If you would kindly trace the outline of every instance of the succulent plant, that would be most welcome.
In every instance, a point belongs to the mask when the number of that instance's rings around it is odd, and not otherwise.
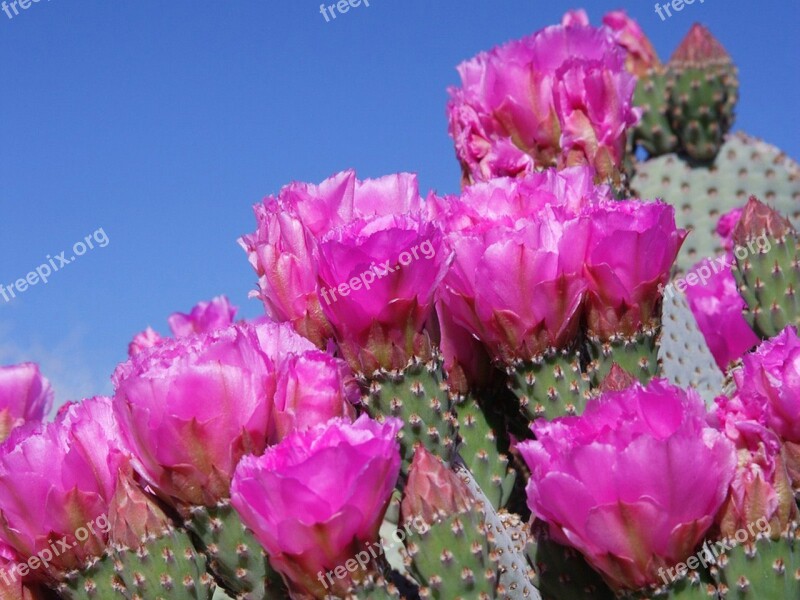
[[[618,10],[593,27],[584,11],[570,11],[559,24],[461,64],[462,87],[452,90],[448,114],[465,186],[459,195],[421,197],[416,176],[402,173],[367,181],[346,170],[318,184],[294,182],[256,206],[256,231],[242,238],[268,318],[234,323],[235,310],[223,296],[169,317],[172,338],[145,329],[129,345],[129,360],[116,368],[113,398],[95,398],[64,408],[53,423],[41,423],[53,394],[34,364],[0,368],[0,510],[0,597],[15,600],[223,600],[427,600],[626,600],[800,598],[800,559],[797,499],[800,495],[800,339],[800,244],[793,224],[800,216],[800,167],[773,147],[732,129],[739,88],[731,58],[706,28],[696,25],[665,65],[637,24]],[[668,280],[678,269],[689,283],[718,253],[726,264],[714,286],[685,298]],[[718,351],[734,335],[742,345]],[[86,530],[105,518],[109,528]],[[53,555],[59,538],[67,551]]]

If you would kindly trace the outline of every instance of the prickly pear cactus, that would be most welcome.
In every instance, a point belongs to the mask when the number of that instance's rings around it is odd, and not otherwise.
[[[638,81],[634,96],[634,104],[642,110],[642,117],[633,130],[633,144],[640,146],[646,150],[649,156],[658,156],[675,151],[678,146],[678,138],[672,130],[668,117],[670,94],[667,84],[667,77],[666,70],[661,64],[651,69]]]
[[[732,270],[742,296],[747,304],[745,315],[755,332],[763,338],[774,337],[789,324],[800,325],[800,298],[797,294],[800,290],[800,239],[795,231],[790,231],[779,238],[767,237],[769,244],[764,244],[763,248],[752,245],[754,251],[743,258],[736,257],[736,266]]]
[[[775,540],[764,537],[751,544],[738,545],[731,541],[733,547],[720,556],[718,565],[711,570],[718,583],[718,589],[721,598],[728,600],[763,599],[800,599],[800,542],[796,523]]]
[[[660,325],[655,326],[642,328],[636,335],[629,338],[619,335],[607,340],[602,340],[596,337],[589,337],[587,343],[591,360],[587,370],[593,386],[598,386],[608,374],[613,364],[617,364],[644,384],[658,374],[659,369],[658,352],[658,346],[660,334]]]
[[[588,379],[581,369],[579,353],[551,349],[544,354],[529,361],[519,361],[514,365],[507,367],[509,379],[509,387],[519,399],[521,408],[530,420],[543,417],[549,419],[582,413],[588,398],[589,384]]]
[[[269,600],[289,597],[281,578],[270,566],[263,549],[251,532],[244,527],[238,515],[228,501],[223,501],[214,507],[193,507],[190,511],[190,517],[186,523],[187,529],[196,535],[200,542],[200,548],[208,558],[208,567],[222,587],[231,595],[244,600]]]
[[[486,416],[474,398],[468,396],[459,398],[455,401],[459,423],[459,455],[495,509],[501,508],[507,503],[513,489],[517,471],[509,467],[508,456],[498,451],[498,439]]]
[[[678,259],[678,269],[684,272],[702,258],[712,258],[722,252],[721,240],[714,234],[719,216],[735,208],[743,206],[751,194],[769,203],[796,223],[800,222],[800,166],[775,147],[741,132],[727,137],[718,154],[710,164],[698,164],[679,154],[669,154],[637,163],[631,183],[633,195],[645,199],[662,198],[676,207],[676,221],[678,225],[693,232],[685,241]]]
[[[724,377],[709,349],[683,294],[667,294],[664,298],[662,308],[662,333],[659,350],[659,359],[662,365],[662,375],[673,384],[684,388],[691,387],[695,389],[709,406],[723,391]]]
[[[490,558],[496,557],[499,565],[499,578],[496,598],[514,600],[542,600],[539,592],[532,581],[536,576],[525,554],[529,544],[529,537],[518,517],[503,510],[495,511],[472,475],[463,465],[458,465],[458,473],[474,495],[485,518],[485,529],[491,550]]]
[[[497,559],[490,551],[485,522],[485,515],[481,507],[475,506],[471,510],[449,516],[418,531],[412,531],[407,544],[409,570],[421,584],[420,597],[441,600],[478,598],[487,600],[495,597],[498,580],[498,570]]]
[[[723,141],[723,136],[729,131],[734,119],[734,111],[738,96],[738,85],[737,70],[727,52],[705,27],[696,23],[675,52],[667,67],[666,87],[670,96],[668,116],[672,129],[677,135],[682,149],[690,158],[700,161],[710,161],[715,157]]]
[[[82,570],[69,573],[65,583],[58,588],[61,595],[72,600],[120,600],[137,598],[159,600],[211,600],[215,587],[212,579],[205,571],[205,558],[196,552],[188,535],[182,530],[172,529],[163,536],[149,538],[139,549],[118,548],[111,550],[103,557],[94,561]]]
[[[415,444],[421,443],[431,452],[450,463],[454,455],[457,432],[457,422],[451,411],[451,398],[443,376],[442,360],[439,355],[426,362],[414,358],[403,371],[378,371],[368,378],[361,376],[362,384],[369,392],[361,399],[370,415],[379,420],[384,417],[392,416],[402,419],[404,424],[400,437],[404,473],[406,472],[412,458]]]

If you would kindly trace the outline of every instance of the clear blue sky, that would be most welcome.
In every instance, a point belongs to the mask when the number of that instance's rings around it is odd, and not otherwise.
[[[446,87],[457,81],[456,64],[482,50],[558,21],[572,3],[538,0],[374,0],[327,24],[313,0],[138,0],[134,1],[42,0],[10,20],[0,11],[0,84],[3,94],[0,121],[0,284],[11,283],[100,227],[109,235],[109,246],[95,249],[7,304],[0,297],[0,363],[39,360],[57,388],[57,401],[111,390],[107,380],[133,334],[149,324],[165,333],[167,314],[221,293],[229,295],[244,317],[262,313],[259,301],[246,299],[256,280],[235,238],[254,227],[251,205],[293,179],[316,181],[351,166],[364,178],[402,170],[419,172],[423,190],[457,191],[459,174],[445,120]],[[800,66],[800,10],[796,1],[700,0],[662,23],[649,0],[614,2],[591,0],[589,13],[595,23],[604,11],[622,7],[639,20],[665,60],[694,21],[705,22],[733,55],[741,70],[742,94],[736,126],[778,145],[796,159],[800,154],[797,107]]]

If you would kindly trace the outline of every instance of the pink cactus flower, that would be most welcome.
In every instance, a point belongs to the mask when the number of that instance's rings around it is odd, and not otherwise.
[[[279,442],[294,431],[303,431],[333,418],[338,417],[352,421],[356,416],[354,406],[359,400],[359,389],[349,369],[344,362],[321,351],[314,350],[299,354],[291,354],[281,363],[277,382],[274,404],[273,422],[268,443],[274,444]]]
[[[655,379],[646,388],[637,383],[623,391],[605,393],[589,404],[583,416],[536,422],[532,427],[538,439],[516,445],[532,472],[527,489],[528,503],[534,515],[549,525],[550,533],[557,542],[578,549],[614,590],[634,590],[661,581],[658,572],[685,560],[707,532],[725,498],[737,464],[733,445],[723,434],[707,426],[704,403],[694,391],[686,392]]]
[[[434,291],[441,280],[450,260],[438,231],[423,218],[423,206],[415,175],[401,174],[360,182],[351,170],[334,176],[317,186],[297,183],[285,187],[276,198],[270,198],[255,210],[259,224],[257,232],[240,240],[259,276],[260,293],[269,314],[279,320],[291,322],[298,331],[322,348],[330,337],[335,338],[341,352],[355,371],[371,372],[377,368],[402,368],[411,355],[429,353],[426,326],[432,316]]]
[[[722,239],[724,248],[726,252],[732,252],[734,249],[733,235],[737,225],[743,215],[744,209],[741,207],[733,209],[719,218],[716,229],[716,234]]]
[[[711,275],[699,280],[697,284],[686,288],[686,297],[691,310],[710,350],[718,366],[725,372],[730,364],[759,343],[759,339],[742,315],[746,304],[738,291],[736,282],[731,272],[732,255],[717,260],[713,263],[706,261],[695,266],[689,273],[695,273],[704,268]],[[723,261],[725,266],[718,266]]]
[[[125,437],[137,460],[137,470],[160,495],[181,507],[187,505],[211,505],[229,496],[230,479],[239,460],[244,454],[260,454],[268,443],[296,427],[306,427],[317,418],[353,414],[347,398],[342,396],[348,387],[343,363],[317,351],[311,343],[294,332],[288,324],[240,322],[211,332],[167,341],[119,366],[113,377],[116,390],[114,406]]]
[[[584,9],[569,10],[564,14],[561,21],[561,25],[566,26],[590,26],[590,21],[588,15]]]
[[[0,367],[0,442],[6,440],[13,429],[27,422],[35,422],[42,421],[51,408],[54,394],[49,381],[41,375],[38,365],[31,363],[24,363],[16,365]]]
[[[580,322],[586,284],[581,275],[586,236],[576,215],[587,207],[597,205],[606,199],[607,188],[593,186],[587,169],[571,169],[558,173],[553,170],[516,179],[502,178],[468,187],[460,197],[428,198],[430,218],[442,228],[456,254],[456,258],[439,291],[440,311],[449,313],[445,325],[461,327],[482,342],[494,359],[510,362],[518,358],[529,359],[552,347],[561,347],[574,337]]]
[[[764,342],[753,351],[743,357],[743,368],[733,372],[740,398],[751,414],[763,413],[763,423],[777,433],[782,439],[800,444],[800,341],[794,328],[790,326],[785,329],[777,336]]]
[[[225,296],[218,296],[207,302],[201,302],[194,307],[189,314],[176,312],[168,318],[169,327],[175,337],[183,337],[199,333],[206,333],[226,327],[233,323],[237,310]]]
[[[764,342],[753,351],[743,357],[743,367],[731,371],[738,390],[732,399],[718,399],[719,409],[728,432],[735,431],[733,424],[736,418],[740,420],[752,420],[774,431],[781,441],[787,470],[794,490],[800,493],[800,391],[800,341],[794,328],[789,326],[777,336]]]
[[[16,571],[21,560],[11,547],[0,541],[0,597],[4,600],[45,600],[50,597],[37,582],[31,581],[30,576],[26,578],[20,577]]]
[[[353,423],[339,419],[288,436],[279,444],[268,449],[262,457],[245,456],[236,470],[232,485],[232,504],[267,551],[272,566],[282,573],[293,593],[300,597],[324,598],[328,594],[343,595],[353,580],[365,576],[363,572],[349,573],[345,579],[326,575],[378,539],[378,531],[399,473],[400,463],[399,445],[395,437],[403,424],[395,418],[381,424],[363,415]]]
[[[63,580],[64,572],[84,565],[86,561],[102,555],[108,542],[107,511],[116,488],[119,471],[129,465],[129,455],[121,440],[121,435],[114,417],[110,399],[100,397],[72,405],[55,423],[35,426],[31,425],[16,431],[0,449],[0,538],[24,560],[50,548],[51,541],[64,539],[69,549],[54,555],[48,565],[44,565],[31,576],[42,579]]]
[[[292,188],[284,188],[279,198],[269,198],[254,207],[257,223],[257,232],[241,237],[239,242],[248,254],[249,261],[257,273],[259,290],[256,294],[263,302],[268,316],[277,321],[291,323],[297,332],[310,340],[321,349],[333,335],[330,325],[324,317],[317,292],[318,288],[316,266],[318,259],[317,245],[313,237],[297,216],[286,209],[286,196],[297,192]],[[318,188],[308,188],[318,192],[328,191],[328,186],[323,185]]]
[[[631,103],[636,79],[625,70],[625,53],[614,41],[608,28],[589,28],[585,13],[576,12],[567,14],[564,24],[547,28],[531,36],[482,53],[458,67],[462,82],[461,88],[451,88],[448,109],[450,129],[463,170],[465,184],[502,176],[517,176],[536,169],[582,165],[593,165],[601,179],[617,180],[624,151],[626,129],[638,121],[638,113]]]
[[[640,328],[649,326],[657,315],[663,288],[669,277],[672,265],[687,234],[685,230],[676,228],[674,207],[662,202],[620,201],[606,204],[585,212],[584,216],[589,234],[585,271],[589,281],[588,304],[588,327],[590,333],[606,340],[615,334],[632,335]]]
[[[745,409],[737,398],[729,399],[723,396],[718,398],[714,409],[708,419],[709,423],[724,433],[735,444],[737,455],[737,466],[727,499],[717,516],[717,520],[722,537],[734,538],[740,530],[746,532],[751,541],[761,533],[776,539],[788,524],[797,517],[798,512],[784,458],[781,451],[782,446],[779,437],[773,432],[754,420],[748,420]]]
[[[652,44],[636,21],[632,19],[622,10],[607,13],[603,18],[603,24],[610,29],[615,40],[627,53],[626,66],[627,70],[638,77],[645,76],[649,70],[660,65],[660,61]]]
[[[129,357],[133,357],[141,352],[159,344],[164,340],[155,330],[149,327],[135,336],[128,346],[128,353]]]

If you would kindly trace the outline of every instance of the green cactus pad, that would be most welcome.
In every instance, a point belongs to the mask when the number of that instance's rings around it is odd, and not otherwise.
[[[718,582],[720,597],[729,600],[756,600],[777,599],[796,600],[800,598],[800,541],[797,537],[796,524],[794,528],[787,531],[776,541],[764,537],[751,544],[737,545],[720,556],[719,564],[711,570]]]
[[[618,336],[608,340],[602,340],[594,336],[587,338],[587,344],[591,361],[587,371],[593,386],[598,386],[608,374],[612,365],[616,363],[644,384],[658,374],[660,367],[658,358],[660,331],[660,326],[655,328],[644,328],[634,336],[629,338]]]
[[[676,219],[678,226],[694,231],[685,241],[678,259],[678,269],[683,272],[702,259],[712,258],[722,252],[721,240],[715,233],[719,217],[735,208],[744,206],[749,196],[754,195],[770,204],[795,223],[800,222],[800,166],[775,147],[741,133],[729,135],[713,163],[705,166],[693,164],[690,160],[671,154],[637,163],[631,185],[634,195],[643,199],[663,199],[676,207]]]
[[[482,409],[474,398],[467,396],[456,400],[459,425],[459,441],[458,452],[463,462],[472,474],[495,509],[501,508],[507,503],[513,489],[517,471],[509,467],[509,458],[498,450],[498,440]]]
[[[346,595],[344,600],[401,600],[401,595],[396,586],[382,577],[374,577],[361,583],[357,588],[352,590]]]
[[[443,376],[442,359],[437,356],[426,362],[414,358],[403,371],[377,371],[369,377],[359,376],[363,386],[369,392],[361,399],[371,417],[380,421],[386,417],[399,417],[404,423],[400,436],[401,451],[403,458],[403,472],[406,473],[412,459],[415,445],[420,442],[428,450],[450,463],[454,457],[457,432],[457,422],[451,411],[451,398]]]
[[[682,150],[694,160],[705,161],[712,161],[723,143],[723,137],[729,130],[733,123],[735,105],[738,98],[738,82],[736,69],[729,59],[699,64],[672,59],[667,68],[667,88],[670,94],[669,118],[672,129],[678,136]]]
[[[775,336],[787,326],[800,324],[800,241],[796,233],[789,233],[780,239],[765,237],[769,244],[763,244],[764,248],[759,248],[753,240],[749,240],[747,248],[753,252],[742,253],[743,259],[735,254],[736,264],[732,270],[741,294],[747,305],[745,316],[756,333],[764,339]]]
[[[682,388],[693,387],[710,407],[715,398],[723,392],[724,377],[709,349],[683,294],[665,294],[662,307],[662,333],[658,356],[662,366],[662,375],[673,384]]]
[[[567,352],[553,349],[529,361],[520,361],[508,367],[509,387],[518,398],[522,409],[529,419],[543,418],[552,419],[567,415],[581,414],[585,407],[588,397],[589,383],[587,378],[580,368],[580,357],[578,352]]]
[[[533,583],[535,573],[525,554],[530,542],[530,536],[527,528],[517,515],[503,510],[495,511],[474,478],[464,466],[458,464],[458,473],[469,488],[483,512],[485,521],[484,527],[492,554],[490,556],[496,558],[499,568],[499,577],[496,597],[504,599],[541,600],[539,592]]]
[[[224,500],[214,507],[197,506],[190,509],[190,516],[185,527],[199,538],[199,550],[205,553],[208,560],[209,571],[213,574],[220,586],[230,595],[243,600],[268,600],[288,598],[288,594],[280,577],[270,566],[263,549],[251,532],[242,523],[237,513],[231,506],[229,500]]]
[[[172,529],[164,535],[147,539],[139,549],[117,548],[80,571],[68,573],[66,582],[59,587],[59,594],[71,600],[209,600],[213,595],[215,586],[211,577],[205,572],[206,562],[204,557],[196,552],[188,535],[184,531]]]
[[[495,598],[498,584],[498,570],[497,559],[491,552],[482,511],[476,506],[468,511],[450,516],[418,531],[413,527],[407,541],[408,567],[421,585],[420,597],[441,600],[487,600]]]
[[[641,108],[643,112],[641,119],[634,129],[633,134],[633,143],[644,148],[650,157],[659,156],[677,150],[678,140],[672,129],[668,118],[669,102],[669,94],[664,68],[660,66],[656,69],[652,69],[638,81],[634,96],[634,105]]]

